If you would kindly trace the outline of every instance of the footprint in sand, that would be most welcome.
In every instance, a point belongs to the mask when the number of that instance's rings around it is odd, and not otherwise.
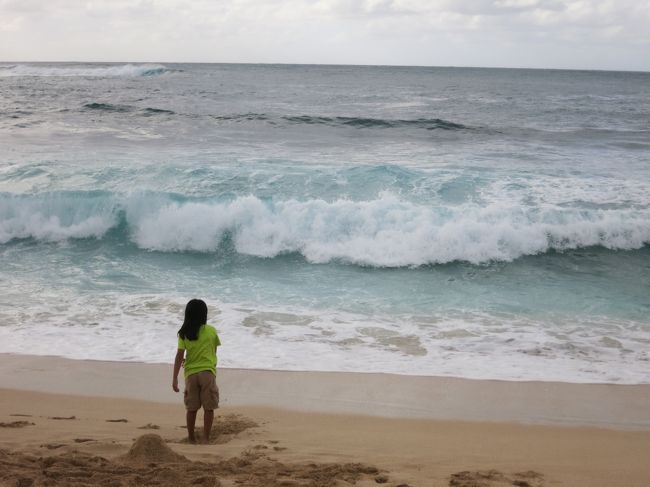
[[[273,450],[277,452],[287,450],[287,447],[273,446]],[[267,444],[268,443],[272,445],[277,445],[279,442],[279,440],[267,440]]]
[[[137,428],[140,429],[146,429],[157,430],[161,427],[155,424],[149,423],[145,425]]]
[[[48,417],[48,419],[55,420],[75,420],[77,419],[75,415],[67,417],[56,416],[52,417]]]
[[[463,471],[451,475],[448,486],[453,487],[485,487],[509,485],[520,487],[543,487],[543,475],[533,471],[522,472],[511,475],[507,475],[497,470],[489,470],[487,471]]]
[[[51,450],[53,449],[57,449],[66,446],[65,444],[61,443],[51,443],[49,444],[43,444],[39,446],[42,448],[46,448]]]
[[[128,420],[124,418],[119,418],[121,419],[107,419],[106,422],[119,423],[128,423]]]
[[[35,423],[26,421],[15,421],[11,422],[7,422],[9,423],[1,422],[0,423],[0,427],[5,428],[20,428],[32,425],[35,425]]]
[[[259,426],[255,421],[237,414],[230,414],[215,418],[215,423],[210,433],[210,437],[208,443],[213,444],[221,444],[229,442],[239,434],[251,428],[255,428]],[[195,433],[197,438],[201,443],[203,434],[202,428],[196,428]],[[187,439],[182,439],[180,443],[187,443]]]

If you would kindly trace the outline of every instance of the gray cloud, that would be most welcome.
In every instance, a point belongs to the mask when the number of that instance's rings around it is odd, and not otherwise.
[[[120,0],[0,0],[0,60],[188,61],[420,64],[482,65],[650,70],[650,1],[612,0],[331,0],[142,0],[138,1]]]

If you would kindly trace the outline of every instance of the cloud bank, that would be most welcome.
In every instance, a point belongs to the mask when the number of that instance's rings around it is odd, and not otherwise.
[[[650,70],[650,0],[636,0],[344,0],[129,0],[0,0],[0,61],[109,61],[252,62],[485,66]]]

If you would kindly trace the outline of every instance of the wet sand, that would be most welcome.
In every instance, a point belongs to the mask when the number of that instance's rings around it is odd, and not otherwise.
[[[557,485],[576,486],[646,486],[650,475],[650,386],[619,386],[542,383],[514,383],[374,374],[349,374],[219,370],[222,403],[209,445],[186,444],[181,397],[170,390],[171,366],[66,360],[48,357],[0,355],[0,485],[144,485],[176,485],[327,486],[331,485],[448,486]]]

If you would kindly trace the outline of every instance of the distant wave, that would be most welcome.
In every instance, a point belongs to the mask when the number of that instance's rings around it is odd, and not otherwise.
[[[95,110],[113,112],[125,112],[132,111],[133,107],[121,105],[116,105],[105,103],[100,103],[95,102],[89,103],[83,105],[84,108],[90,110]]]
[[[175,113],[174,111],[165,109],[153,108],[148,107],[142,110],[142,111],[145,116],[160,115],[174,115]]]
[[[238,253],[267,258],[289,253],[300,253],[311,263],[343,262],[374,267],[399,267],[463,261],[478,263],[493,261],[510,261],[522,256],[599,245],[609,249],[639,249],[650,242],[650,212],[646,210],[622,209],[528,208],[495,204],[482,207],[472,204],[450,207],[424,206],[401,200],[391,195],[368,201],[337,200],[330,202],[318,199],[269,202],[250,196],[227,201],[188,200],[180,197],[153,194],[134,196],[123,196],[106,193],[55,193],[36,196],[0,195],[0,244],[17,239],[34,239],[46,242],[85,238],[103,239],[111,230],[122,232],[119,237],[143,249],[166,252],[217,252],[227,239]]]
[[[387,119],[339,116],[333,117],[301,115],[302,116],[276,115],[252,112],[248,113],[219,115],[207,115],[211,119],[219,122],[234,123],[261,121],[273,125],[279,125],[283,123],[311,125],[324,125],[332,127],[348,127],[364,129],[414,128],[428,130],[471,130],[469,126],[436,118],[428,119]],[[138,109],[137,107],[94,102],[83,105],[85,109],[103,110],[109,112],[140,111],[142,115],[147,116],[162,114],[177,115],[174,111],[165,109],[153,108]],[[194,118],[203,118],[205,115],[188,115]]]
[[[91,65],[59,66],[47,66],[23,64],[7,66],[0,67],[0,77],[113,77],[130,77],[155,76],[175,71],[162,65],[154,64],[133,64],[102,66]]]
[[[292,123],[307,124],[318,124],[334,126],[350,126],[358,128],[383,128],[412,127],[430,130],[440,129],[447,130],[456,130],[467,129],[468,127],[464,125],[436,118],[430,119],[424,119],[422,118],[409,120],[395,119],[384,119],[357,117],[346,117],[340,116],[334,117],[312,116],[302,115],[304,116],[286,116],[281,118]]]
[[[363,117],[333,116],[335,117],[308,115],[289,115],[277,116],[261,113],[246,113],[242,114],[218,115],[210,116],[215,120],[229,122],[258,121],[265,121],[272,124],[285,123],[311,125],[325,125],[333,127],[376,128],[416,128],[430,130],[466,130],[471,128],[465,125],[437,118],[427,119],[422,118],[414,119],[387,119]]]
[[[264,121],[268,120],[272,118],[271,116],[265,114],[251,113],[246,113],[244,114],[216,115],[212,115],[211,118],[218,121],[232,121],[236,122],[245,121],[260,120]]]
[[[83,110],[94,110],[108,112],[115,112],[119,113],[139,111],[143,116],[168,115],[174,115],[176,112],[169,110],[149,107],[142,109],[128,105],[118,105],[107,103],[92,102],[83,105]]]

